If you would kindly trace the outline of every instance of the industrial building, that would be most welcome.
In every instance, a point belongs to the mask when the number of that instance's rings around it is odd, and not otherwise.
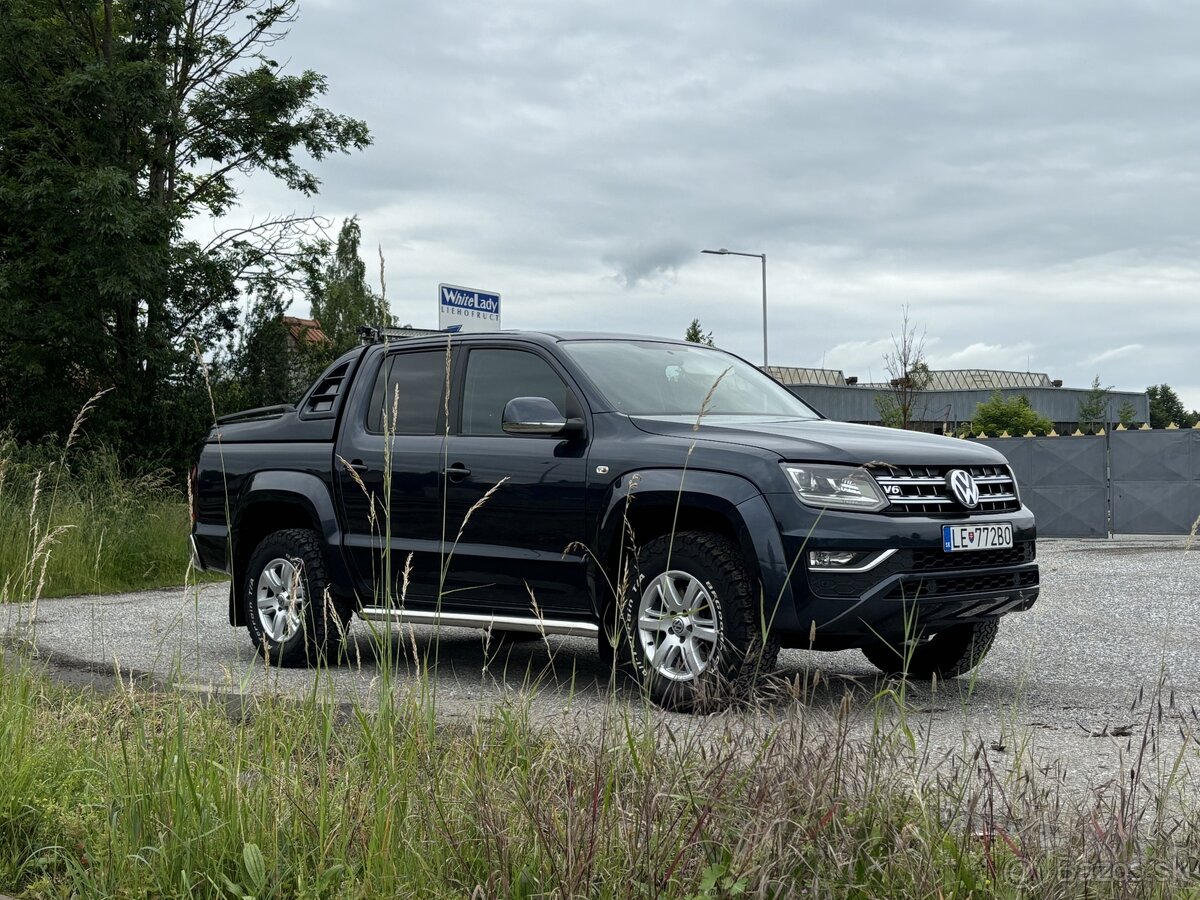
[[[1052,380],[1047,374],[980,369],[932,370],[930,388],[917,393],[912,414],[922,431],[955,431],[971,421],[979,404],[988,401],[996,392],[1006,399],[1024,395],[1034,410],[1051,421],[1059,434],[1076,430],[1080,405],[1088,400],[1091,388],[1064,387],[1061,380]],[[880,415],[876,398],[894,391],[890,383],[862,383],[838,370],[770,366],[767,371],[799,397],[830,418],[857,423],[880,424]],[[1119,411],[1127,401],[1134,410],[1134,421],[1139,424],[1149,421],[1149,401],[1145,392],[1110,390],[1107,396],[1106,428],[1119,422]]]

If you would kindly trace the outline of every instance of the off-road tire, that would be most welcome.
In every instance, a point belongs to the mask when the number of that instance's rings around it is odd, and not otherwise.
[[[263,539],[253,552],[247,564],[242,596],[243,609],[251,640],[258,651],[275,666],[302,667],[338,660],[352,610],[346,601],[337,599],[331,590],[319,534],[309,529],[288,529],[275,532]],[[278,576],[282,562],[291,565],[291,584],[283,586],[289,596],[302,591],[303,598],[290,622],[291,631],[280,639],[270,634],[260,614],[260,598],[265,603],[275,602],[275,611],[285,607],[287,602],[260,595],[273,593],[269,568]]]
[[[682,532],[653,539],[637,553],[637,573],[628,596],[622,599],[619,621],[621,631],[617,648],[621,665],[642,685],[655,704],[667,709],[686,712],[708,712],[724,708],[775,667],[779,643],[766,634],[754,583],[739,547],[726,537],[706,532]],[[693,605],[674,615],[649,615],[639,623],[639,611],[666,610],[668,594],[679,596],[667,583],[696,592]],[[644,632],[662,654],[658,665],[650,656]],[[645,630],[644,621],[659,623],[660,630]],[[695,647],[712,649],[701,661]],[[691,641],[693,653],[684,653],[684,644]],[[703,661],[696,675],[691,666]],[[706,636],[715,631],[715,639]]]
[[[913,646],[906,654],[902,641],[894,645],[878,644],[863,648],[863,653],[869,661],[887,675],[902,676],[915,680],[946,679],[964,675],[978,666],[989,651],[998,633],[999,618],[950,627]]]

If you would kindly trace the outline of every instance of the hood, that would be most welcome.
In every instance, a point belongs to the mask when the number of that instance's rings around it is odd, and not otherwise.
[[[750,447],[775,453],[786,461],[837,462],[859,465],[876,462],[898,465],[985,465],[1006,464],[1003,455],[989,447],[966,440],[884,427],[853,424],[827,420],[805,420],[786,418],[713,415],[705,417],[696,431],[694,417],[631,417],[638,428],[651,434]]]

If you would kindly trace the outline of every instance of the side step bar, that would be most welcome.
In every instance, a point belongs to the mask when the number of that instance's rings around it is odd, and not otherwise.
[[[600,627],[592,622],[577,620],[543,618],[485,613],[477,614],[418,610],[372,606],[363,606],[358,613],[361,618],[374,621],[386,621],[396,624],[405,623],[513,631],[585,637],[598,637]]]

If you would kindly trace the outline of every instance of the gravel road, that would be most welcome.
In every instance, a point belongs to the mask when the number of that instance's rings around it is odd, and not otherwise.
[[[1200,546],[1185,553],[1183,539],[1148,538],[1099,541],[1044,540],[1038,543],[1044,589],[1033,610],[1006,617],[993,650],[974,679],[942,683],[934,694],[925,686],[910,686],[908,695],[921,738],[935,754],[983,745],[998,766],[1020,746],[1039,759],[1058,763],[1066,780],[1085,788],[1119,777],[1150,727],[1164,760],[1182,749],[1192,768],[1200,770],[1196,733],[1200,727]],[[157,683],[236,697],[271,691],[298,697],[319,691],[339,702],[370,702],[381,668],[369,627],[357,619],[351,629],[354,662],[319,674],[304,670],[266,670],[243,630],[227,626],[227,584],[219,583],[190,588],[42,601],[31,627],[29,607],[9,605],[3,612],[8,645],[31,646],[60,678],[84,672],[144,676]],[[438,657],[433,684],[441,717],[470,719],[531,683],[537,685],[536,714],[577,719],[593,715],[606,700],[608,677],[591,640],[551,637],[548,641],[486,648],[478,631],[445,628],[435,645],[433,629],[416,628],[388,641],[401,687],[414,678],[413,651]],[[864,723],[870,719],[870,696],[886,685],[856,651],[831,654],[784,651],[779,677],[818,686],[808,692],[808,707],[836,709],[848,694],[861,700]],[[789,704],[767,702],[765,715],[789,715]],[[688,717],[659,714],[682,725]]]

